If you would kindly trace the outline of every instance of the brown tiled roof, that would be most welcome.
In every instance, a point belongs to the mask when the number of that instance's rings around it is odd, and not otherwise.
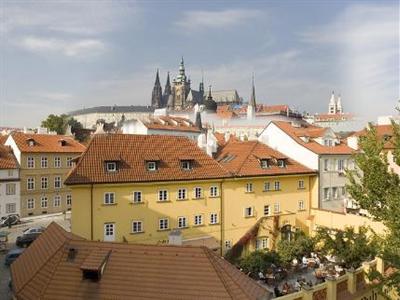
[[[85,146],[76,141],[72,138],[68,136],[59,135],[41,134],[27,134],[19,132],[15,132],[11,134],[11,135],[20,151],[23,152],[33,153],[31,152],[40,153],[80,153],[85,150]],[[35,143],[33,146],[30,146],[28,142],[29,139],[33,139]],[[67,143],[63,146],[61,146],[60,141],[63,140]]]
[[[147,128],[155,130],[171,130],[176,131],[195,132],[200,133],[201,131],[191,120],[184,118],[180,117],[166,116],[156,116],[143,121],[143,123]]]
[[[379,138],[384,140],[384,149],[394,149],[395,147],[392,137],[393,137],[393,129],[391,124],[389,125],[373,125],[376,130],[377,135]],[[364,129],[354,133],[352,136],[358,137],[367,135],[367,130],[365,127]]]
[[[18,163],[15,157],[11,148],[11,147],[0,144],[0,169],[14,169],[18,168]]]
[[[6,140],[7,140],[8,136],[9,135],[1,135],[0,133],[0,145],[4,145]]]
[[[158,135],[106,134],[101,135],[97,135],[93,138],[86,151],[81,158],[66,180],[66,184],[105,183],[138,182],[161,181],[207,179],[228,177],[229,173],[225,169],[198,147],[195,142],[185,137]],[[119,161],[119,170],[116,172],[106,172],[104,162],[104,157],[117,157]],[[157,157],[159,161],[158,171],[148,171],[146,168],[146,161],[150,157]],[[181,160],[186,158],[194,160],[192,170],[183,170],[181,167]]]
[[[314,117],[316,121],[324,122],[325,121],[335,121],[348,120],[353,118],[353,115],[349,113],[339,113],[337,114],[315,114]]]
[[[11,274],[16,298],[26,300],[37,299],[155,299],[269,299],[269,292],[233,266],[210,250],[205,247],[198,247],[146,245],[121,243],[113,243],[84,240],[65,231],[55,223],[51,223],[45,231],[11,266]],[[97,281],[83,278],[81,267],[88,261],[93,253],[109,253],[101,278]],[[75,255],[68,257],[69,249],[74,249]]]
[[[218,160],[220,164],[237,176],[248,176],[271,175],[278,175],[306,173],[314,173],[316,172],[287,157],[281,153],[257,141],[240,141],[230,140],[222,149],[218,154],[217,160]],[[260,159],[269,159],[272,164],[270,168],[261,168],[260,163]],[[286,167],[282,168],[278,167],[276,161],[278,159],[286,159]]]
[[[322,137],[327,128],[322,128],[317,126],[306,124],[302,124],[301,127],[294,127],[290,122],[278,121],[272,121],[273,125],[274,124],[291,137],[298,143],[308,149],[317,154],[352,154],[355,150],[351,148],[344,142],[342,140],[339,145],[332,146],[328,146],[322,145],[315,141],[311,139],[307,142],[303,141],[300,137],[304,137],[307,136],[311,138]]]

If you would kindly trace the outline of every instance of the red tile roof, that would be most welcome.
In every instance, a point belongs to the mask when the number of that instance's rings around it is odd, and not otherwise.
[[[11,148],[12,147],[1,145],[0,143],[0,169],[15,169],[19,167],[18,163],[15,157]]]
[[[16,298],[25,300],[36,299],[190,299],[270,299],[268,291],[223,259],[205,247],[200,247],[147,245],[90,241],[85,240],[64,230],[55,223],[51,223],[45,231],[11,266],[11,275]],[[97,267],[100,261],[97,256],[104,258],[104,253],[109,253],[100,280],[94,280],[83,278],[82,267],[95,256],[95,264],[90,263],[90,267]],[[74,255],[68,255],[73,248]]]
[[[191,120],[184,118],[180,117],[166,116],[158,116],[143,120],[143,124],[149,129],[158,130],[169,130],[178,131],[193,132],[200,133],[201,131]]]
[[[4,145],[8,137],[8,135],[0,135],[0,145]]]
[[[230,140],[222,149],[218,154],[217,161],[223,166],[237,176],[248,176],[271,175],[280,175],[306,173],[315,173],[315,171],[308,168],[265,145],[257,141],[240,141]],[[268,168],[261,168],[260,161],[262,159],[269,159],[271,166]],[[286,167],[282,168],[278,167],[276,160],[279,159],[284,159],[286,162]]]
[[[349,120],[353,118],[353,115],[349,113],[341,113],[337,114],[315,114],[314,117],[315,121],[320,122],[339,121]]]
[[[307,124],[302,124],[301,127],[294,127],[290,122],[278,121],[273,121],[271,122],[291,137],[298,143],[308,149],[317,154],[352,154],[355,150],[351,148],[344,142],[342,140],[339,145],[332,146],[328,146],[322,145],[317,142],[312,140],[313,138],[322,137],[328,129],[315,126]],[[300,137],[308,137],[312,138],[308,142],[303,141]]]
[[[38,153],[81,153],[86,150],[84,146],[72,138],[72,137],[60,135],[40,134],[27,134],[19,132],[15,132],[11,134],[11,135],[20,151],[22,152],[33,153],[33,152]],[[28,145],[31,138],[34,142],[33,146]],[[62,146],[60,141],[65,140],[65,145]]]
[[[377,135],[380,139],[383,139],[384,143],[384,149],[393,149],[396,147],[393,143],[392,136],[393,138],[393,128],[391,124],[389,125],[374,125],[373,127],[376,129]],[[352,136],[358,137],[362,136],[366,136],[367,131],[366,127],[364,129],[354,133]]]
[[[90,143],[86,151],[81,157],[76,166],[71,172],[66,180],[66,184],[109,183],[187,180],[212,179],[229,177],[229,173],[213,159],[197,146],[195,142],[185,137],[159,135],[106,134],[95,136]],[[104,160],[112,160],[119,161],[120,166],[118,172],[106,172]],[[146,161],[150,157],[157,157],[159,161],[159,168],[155,171],[148,171],[146,167]],[[181,160],[187,158],[193,159],[193,169],[184,171],[181,167]]]

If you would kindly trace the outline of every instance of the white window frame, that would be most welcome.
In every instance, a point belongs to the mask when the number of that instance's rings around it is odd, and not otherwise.
[[[30,210],[34,209],[35,207],[35,200],[34,198],[31,198],[27,199],[27,209]]]
[[[115,162],[106,162],[106,171],[109,172],[116,172],[117,170],[117,163]]]
[[[267,159],[261,159],[260,161],[260,165],[262,169],[266,169],[270,168],[269,160]]]
[[[323,188],[323,192],[324,196],[323,199],[326,201],[331,199],[331,190],[328,186],[327,188]]]
[[[270,205],[264,205],[264,216],[268,216],[271,215],[271,209]]]
[[[132,233],[142,233],[144,232],[143,221],[139,220],[133,220],[131,224],[132,228],[131,226]]]
[[[298,210],[301,211],[305,210],[305,205],[304,200],[299,200],[298,203]]]
[[[218,197],[219,195],[219,191],[218,186],[211,186],[210,189],[210,197]]]
[[[62,187],[62,183],[61,176],[55,176],[54,179],[54,188],[57,189],[61,189]]]
[[[203,198],[203,191],[201,187],[195,187],[194,190],[194,197],[195,199],[199,199]]]
[[[299,180],[298,183],[298,189],[305,189],[305,184],[304,180]]]
[[[156,171],[157,169],[157,162],[155,161],[148,161],[147,164],[147,170],[150,171]]]
[[[27,158],[27,168],[31,169],[35,168],[35,158],[31,156],[30,156],[28,157]]]
[[[213,225],[218,224],[219,222],[218,213],[210,213],[210,224]]]
[[[40,198],[41,202],[41,208],[48,208],[48,197],[44,196]],[[46,204],[46,206],[43,206],[44,201]]]
[[[337,162],[337,168],[338,172],[344,172],[345,168],[345,160],[343,159],[338,159]]]
[[[186,228],[188,227],[187,218],[188,217],[183,216],[179,216],[177,220],[178,228]]]
[[[179,188],[177,192],[177,200],[184,200],[188,199],[187,196],[187,189],[185,188]]]
[[[61,205],[61,200],[62,200],[60,195],[55,195],[53,199],[53,207],[60,207]],[[56,205],[57,204],[59,205]]]
[[[57,156],[55,157],[54,158],[54,168],[61,168],[62,165],[60,164],[62,164],[61,157]]]
[[[264,191],[270,191],[271,189],[271,183],[269,182],[264,182]]]
[[[132,194],[132,203],[143,203],[143,196],[142,191],[133,191]]]
[[[266,237],[261,237],[256,240],[256,250],[263,250],[268,249],[268,238]]]
[[[66,160],[66,166],[68,167],[72,167],[73,164],[72,159],[74,158],[71,157],[67,157]]]
[[[324,159],[324,171],[327,172],[330,170],[329,165],[329,159]]]
[[[274,205],[274,213],[277,214],[281,212],[280,205],[280,203],[279,202],[275,202]]]
[[[277,162],[279,168],[285,168],[286,167],[286,163],[284,159],[278,159]]]
[[[253,191],[253,183],[246,183],[246,193],[252,193]]]
[[[27,190],[35,190],[35,178],[33,177],[28,177],[27,180]]]
[[[254,217],[254,207],[250,206],[249,207],[245,207],[244,210],[244,217],[247,218]]]
[[[168,192],[168,190],[164,189],[163,190],[159,190],[158,193],[158,200],[159,202],[163,202],[168,201],[169,197]]]
[[[169,218],[160,218],[159,221],[159,230],[168,230],[169,228]]]
[[[66,204],[67,206],[71,206],[72,204],[72,195],[71,194],[67,194],[66,197]]]
[[[281,185],[280,181],[275,181],[274,184],[274,190],[276,191],[280,191],[281,189]]]
[[[106,205],[111,205],[116,204],[115,193],[116,192],[106,192],[104,193],[103,204]]]
[[[334,199],[338,199],[339,197],[339,193],[338,189],[339,191],[338,187],[332,187],[332,198]]]
[[[42,156],[41,159],[41,168],[48,168],[48,158],[46,156]]]
[[[189,160],[185,160],[181,161],[181,166],[183,170],[188,171],[192,169],[192,162]]]
[[[6,203],[5,207],[6,213],[7,214],[16,213],[16,203]]]
[[[49,187],[48,177],[44,177],[46,176],[42,177],[41,178],[41,189],[48,189]]]
[[[6,195],[16,195],[16,184],[14,183],[6,183],[5,188],[6,186]]]
[[[197,214],[199,215],[195,215],[194,218],[194,226],[200,226],[204,224],[204,219],[203,214]]]

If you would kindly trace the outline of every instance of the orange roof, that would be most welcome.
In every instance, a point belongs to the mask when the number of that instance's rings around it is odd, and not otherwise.
[[[66,180],[66,184],[107,183],[160,181],[208,179],[229,177],[229,173],[213,159],[197,146],[195,142],[186,137],[159,135],[105,134],[94,136],[86,150]],[[118,172],[107,172],[105,169],[105,160],[114,160],[119,161],[120,166]],[[146,167],[146,161],[150,157],[157,157],[159,168],[155,171],[148,171]],[[181,160],[185,158],[193,159],[193,167],[190,171],[181,169]]]
[[[393,128],[391,124],[389,125],[374,125],[373,127],[376,129],[377,135],[380,139],[383,139],[384,143],[384,149],[393,149],[396,147],[393,143],[392,136],[393,138]],[[367,131],[366,127],[364,129],[354,133],[352,136],[358,137],[362,136],[366,136]]]
[[[324,128],[312,125],[306,124],[302,124],[301,127],[294,127],[290,122],[278,121],[272,121],[273,125],[274,124],[291,137],[298,143],[313,152],[317,154],[352,154],[354,150],[345,144],[342,140],[339,145],[332,146],[328,146],[322,145],[315,141],[311,139],[307,142],[303,141],[300,137],[308,137],[313,138],[322,137],[329,128]]]
[[[33,152],[38,153],[80,153],[86,150],[84,146],[72,138],[72,137],[60,135],[40,134],[27,134],[19,132],[15,132],[11,134],[11,135],[20,151],[29,153]],[[33,145],[29,144],[30,139],[34,141]],[[65,141],[65,145],[61,145],[61,141]]]
[[[269,299],[269,292],[250,278],[242,273],[235,267],[206,247],[173,246],[169,245],[146,245],[122,243],[114,243],[85,240],[64,230],[55,223],[51,223],[45,231],[39,237],[11,266],[11,274],[15,296],[19,299],[148,299]],[[83,271],[89,261],[90,268],[99,266],[102,259],[106,259],[104,267],[100,269],[101,277],[97,280],[84,278]],[[95,259],[90,258],[95,254]]]
[[[352,114],[348,113],[331,114],[325,113],[327,114],[315,114],[314,117],[315,121],[321,121],[319,122],[330,121],[340,121],[352,119]]]
[[[4,145],[8,137],[8,135],[0,135],[0,145]]]
[[[164,116],[156,116],[158,117],[153,117],[146,120],[142,120],[144,125],[149,129],[158,130],[169,130],[178,131],[195,132],[200,133],[201,131],[191,120],[184,118],[180,117]]]
[[[11,148],[12,147],[1,145],[0,143],[0,169],[14,169],[18,168],[18,163],[15,157]]]
[[[217,159],[219,163],[234,174],[240,176],[278,175],[306,173],[315,173],[315,171],[308,168],[265,145],[257,141],[244,141],[230,140],[222,149],[219,153]],[[271,165],[267,168],[262,168],[259,161],[263,159],[269,159]],[[277,166],[276,159],[284,159],[286,162],[286,167],[282,168]]]

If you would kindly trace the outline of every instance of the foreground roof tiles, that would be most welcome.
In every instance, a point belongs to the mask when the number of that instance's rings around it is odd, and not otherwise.
[[[227,169],[237,176],[247,176],[270,175],[280,175],[306,173],[316,173],[314,171],[289,158],[281,153],[257,141],[241,141],[230,139],[218,154],[217,161]],[[260,161],[267,158],[271,163],[268,168],[261,168]],[[282,168],[278,166],[276,162],[279,159],[284,159],[286,163],[286,166]]]
[[[157,116],[143,120],[143,124],[149,129],[158,130],[164,130],[181,131],[190,132],[201,133],[201,131],[191,120],[184,118],[180,117],[166,116]]]
[[[188,180],[224,178],[230,175],[225,169],[198,147],[195,142],[185,137],[157,135],[105,134],[101,135],[97,135],[93,138],[86,151],[82,156],[66,180],[66,184],[109,183],[138,182],[184,180]],[[119,165],[118,171],[114,172],[107,172],[105,169],[105,160],[112,161],[117,161]],[[184,171],[181,167],[181,161],[187,159],[193,160],[193,169]],[[154,171],[147,170],[146,162],[150,159],[157,160],[158,169]]]
[[[11,273],[16,299],[166,299],[269,299],[269,292],[206,247],[164,246],[88,241],[67,232],[55,223],[51,223],[45,231],[11,266]],[[99,256],[107,258],[100,280],[83,278],[82,267],[92,267],[99,263]],[[74,249],[74,255],[69,257],[70,249]],[[91,259],[92,254],[95,258]]]
[[[32,152],[39,153],[80,153],[85,150],[85,146],[84,146],[72,138],[72,137],[60,135],[42,134],[27,134],[19,132],[15,132],[11,134],[11,135],[20,151],[23,152],[34,153]],[[32,146],[28,141],[33,141]],[[64,140],[64,144],[60,143]]]
[[[324,128],[307,124],[300,127],[294,127],[290,122],[278,121],[273,121],[271,122],[287,134],[299,144],[317,154],[353,154],[354,149],[350,148],[347,144],[342,141],[339,145],[332,146],[328,146],[322,145],[312,139],[308,142],[304,141],[300,138],[306,136],[312,138],[322,137],[329,128]]]
[[[1,135],[0,133],[0,145],[4,145],[8,137],[8,135]]]
[[[0,169],[14,169],[18,168],[18,163],[12,151],[11,147],[7,146],[4,146],[0,144]]]

